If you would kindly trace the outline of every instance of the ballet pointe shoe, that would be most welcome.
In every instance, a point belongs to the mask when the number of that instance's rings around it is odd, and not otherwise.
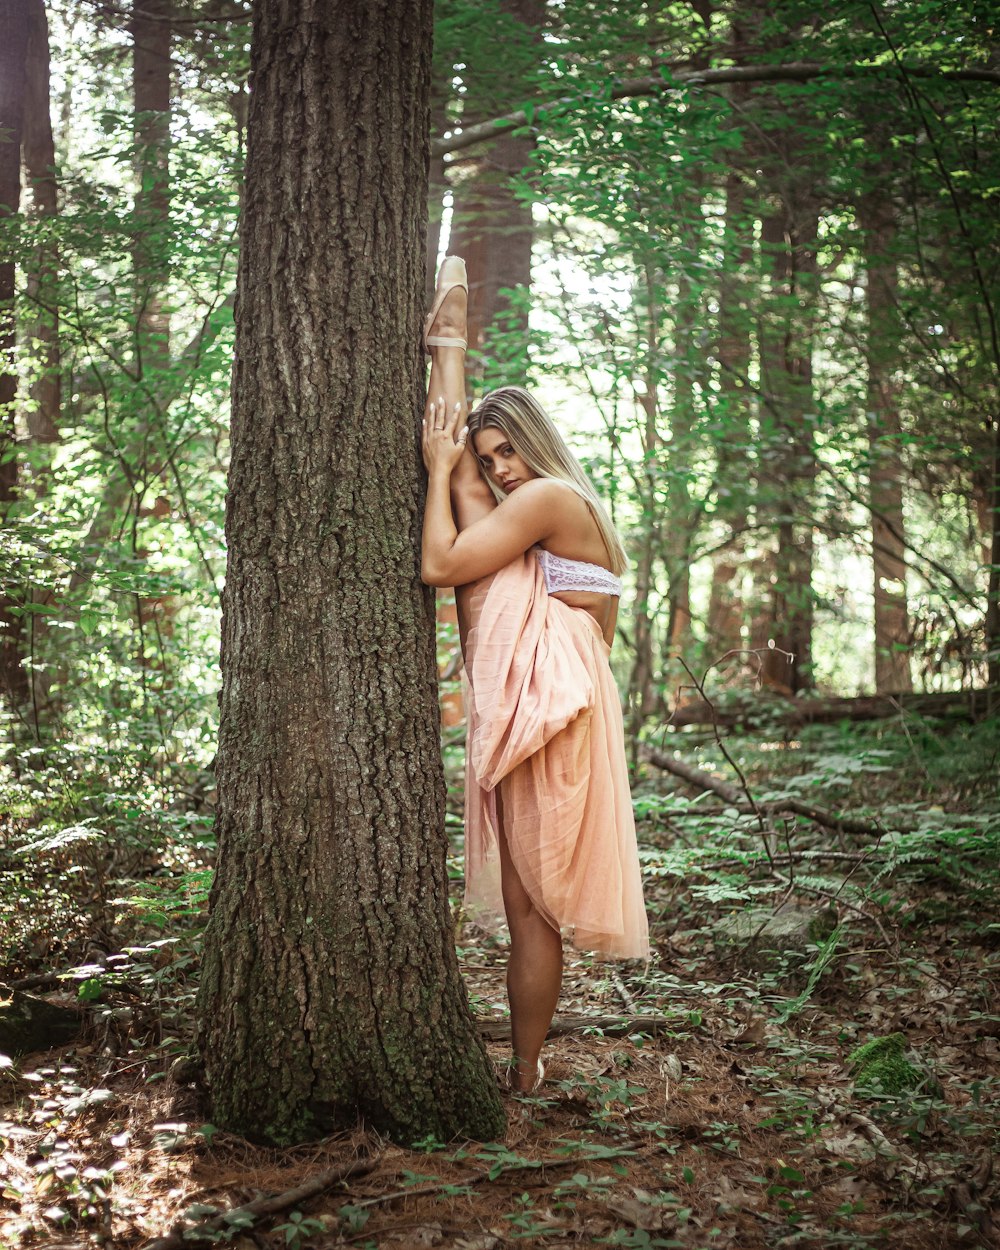
[[[430,332],[436,317],[448,293],[457,287],[462,287],[468,294],[468,283],[465,262],[460,256],[446,256],[442,262],[438,272],[434,300],[424,323],[423,340],[425,349],[429,354],[431,347],[457,347],[467,350],[467,340],[462,338],[433,335]]]

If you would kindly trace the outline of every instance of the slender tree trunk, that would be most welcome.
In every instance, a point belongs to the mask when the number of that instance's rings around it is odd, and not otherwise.
[[[161,443],[167,432],[161,428],[167,411],[163,398],[171,365],[170,342],[170,315],[167,293],[171,233],[169,152],[172,67],[171,56],[171,20],[174,0],[140,0],[134,5],[131,23],[134,125],[137,187],[134,216],[135,236],[133,255],[137,371],[144,393],[139,402],[144,411],[134,445],[140,458],[135,475],[153,495],[153,503],[138,499],[138,522],[132,532],[139,540],[135,555],[143,560],[149,553],[141,541],[142,518],[166,519],[171,511],[165,478],[161,473],[161,489],[155,485],[157,475],[146,459],[148,447]],[[171,596],[139,596],[136,605],[140,664],[160,664],[163,656],[153,660],[145,651],[146,626],[155,623],[161,636],[171,633],[176,606]]]
[[[30,0],[28,45],[26,51],[26,102],[23,139],[23,156],[35,214],[43,218],[55,218],[58,212],[56,162],[50,112],[50,64],[48,26],[43,0]],[[31,390],[32,405],[27,415],[28,433],[34,443],[49,444],[59,441],[61,394],[57,277],[58,256],[53,245],[43,245],[38,250],[34,267],[27,277],[28,300],[37,302],[36,321],[27,331],[38,345],[40,373]]]
[[[637,324],[645,326],[645,342],[642,347],[644,386],[640,399],[644,414],[641,441],[643,460],[635,479],[640,493],[641,517],[637,544],[635,600],[633,604],[634,656],[629,685],[631,736],[634,744],[646,719],[658,710],[655,666],[654,621],[651,599],[656,589],[655,574],[657,556],[670,547],[663,534],[657,497],[658,475],[657,459],[662,440],[659,427],[659,412],[661,371],[659,359],[660,317],[657,276],[653,261],[647,258],[644,267],[644,280],[636,292]],[[676,622],[676,611],[670,610],[666,636],[670,638]],[[671,609],[677,603],[678,585],[671,579]]]
[[[903,494],[904,469],[900,457],[900,419],[892,378],[892,361],[899,337],[896,315],[898,285],[893,251],[895,227],[893,206],[887,194],[875,190],[859,198],[858,208],[861,227],[864,232],[867,270],[867,406],[870,462],[869,485],[871,508],[874,599],[875,688],[878,693],[912,691],[909,655],[910,643],[907,602]]]
[[[694,364],[691,348],[695,317],[690,295],[690,284],[682,276],[678,282],[678,310],[674,325],[675,340],[671,416],[670,466],[667,482],[667,522],[664,528],[664,544],[669,580],[669,621],[668,642],[670,655],[688,658],[691,640],[690,553],[693,536],[689,475],[692,471],[692,432],[694,420]]]
[[[658,526],[654,493],[651,488],[642,504],[643,511],[635,572],[635,597],[633,605],[633,627],[634,657],[629,683],[629,700],[632,710],[630,721],[631,738],[636,742],[645,720],[655,712],[657,704],[654,677],[654,639],[651,600],[654,589],[654,563]]]
[[[516,197],[513,181],[530,162],[534,141],[530,136],[506,134],[498,138],[455,187],[450,251],[466,258],[470,273],[468,316],[470,352],[468,367],[471,376],[489,386],[523,383],[528,315],[523,308],[513,308],[501,290],[530,289],[530,269],[533,240],[532,205]],[[545,0],[502,0],[502,7],[539,37],[545,13]],[[476,80],[474,72],[470,76],[470,121],[477,118]]]
[[[222,716],[218,757],[218,869],[212,895],[199,1002],[200,1037],[216,1122],[274,1143],[301,1139],[353,1121],[359,1109],[379,1128],[403,1138],[498,1135],[505,1123],[488,1060],[471,1021],[456,961],[445,870],[444,789],[436,702],[433,594],[418,583],[422,493],[417,421],[422,401],[419,335],[423,302],[431,25],[431,0],[259,1],[254,11],[248,153],[237,300],[231,471],[227,515],[229,562],[224,594]]]
[[[135,297],[141,374],[164,365],[169,359],[170,317],[164,300],[168,274],[167,250],[170,236],[170,194],[169,169],[171,76],[171,26],[172,0],[143,0],[135,5],[131,22],[133,84],[134,130],[137,149],[134,264]]]
[[[438,154],[430,157],[428,187],[428,230],[426,264],[425,297],[429,305],[435,288],[437,264],[441,238],[445,195],[448,188],[444,155]],[[435,83],[432,88],[431,119],[431,134],[436,135],[443,133],[447,123],[447,104],[449,83]]]
[[[60,440],[61,392],[59,337],[58,249],[53,242],[42,242],[36,249],[33,261],[27,268],[25,284],[29,307],[33,307],[33,320],[26,325],[23,336],[36,360],[25,418],[30,447],[30,495],[38,501],[47,493],[52,448]],[[50,60],[48,24],[43,0],[27,0],[28,31],[25,64],[25,106],[22,148],[23,163],[31,196],[31,209],[36,221],[54,221],[58,213],[58,187],[50,108]],[[54,646],[47,614],[34,610],[35,588],[27,588],[30,699],[36,734],[40,734],[42,720],[51,718],[55,710],[50,694],[53,684],[61,684],[59,649]]]
[[[995,413],[992,422],[992,473],[991,496],[990,563],[985,621],[985,636],[987,651],[987,678],[991,687],[1000,688],[1000,413]]]
[[[20,209],[21,151],[24,119],[29,18],[29,0],[0,0],[0,187],[0,218],[18,217]],[[13,260],[0,253],[0,525],[5,524],[18,494],[18,460],[16,451],[15,404],[17,389],[14,354],[16,345],[15,304],[15,266]],[[0,690],[15,709],[26,703],[30,696],[29,678],[24,663],[23,618],[18,614],[16,602],[5,594],[0,596]]]
[[[812,686],[812,578],[813,544],[811,519],[811,493],[815,472],[814,425],[811,358],[813,305],[816,279],[815,241],[818,222],[815,211],[807,206],[798,210],[784,202],[777,212],[766,217],[762,224],[762,242],[773,277],[760,332],[761,371],[766,437],[762,436],[762,475],[777,529],[777,544],[771,576],[769,650],[765,651],[762,677],[766,684],[794,693]]]
[[[726,226],[719,294],[719,417],[715,431],[719,485],[716,513],[718,519],[732,531],[733,538],[714,559],[708,618],[708,632],[714,658],[743,645],[744,603],[740,584],[744,566],[744,531],[748,523],[752,467],[749,452],[751,442],[748,385],[751,352],[749,315],[742,285],[752,266],[752,231],[748,216],[746,188],[738,173],[729,173],[726,182]]]

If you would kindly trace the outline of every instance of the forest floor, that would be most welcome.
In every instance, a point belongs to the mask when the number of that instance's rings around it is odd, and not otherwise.
[[[897,1247],[920,1250],[1000,1246],[997,1089],[1000,1072],[1000,809],[995,721],[991,727],[894,726],[814,731],[795,741],[726,740],[759,809],[745,811],[650,768],[634,792],[655,950],[651,964],[611,965],[570,954],[559,1016],[574,1019],[546,1045],[547,1081],[534,1098],[505,1096],[509,1130],[501,1143],[423,1141],[404,1149],[358,1124],[319,1142],[287,1150],[258,1148],[207,1123],[184,1058],[190,1046],[203,890],[202,868],[189,856],[171,907],[151,890],[105,880],[97,894],[73,839],[50,839],[27,860],[12,852],[40,822],[38,806],[23,802],[0,844],[0,898],[8,912],[3,974],[43,993],[62,975],[49,999],[88,1003],[83,1034],[59,1049],[18,1059],[0,1070],[0,1247],[137,1247],[214,1218],[214,1239],[238,1248],[453,1247],[457,1250],[611,1245],[636,1248]],[[503,1029],[505,942],[462,925],[458,953],[474,1011],[486,1032]],[[816,937],[797,950],[733,937],[725,927],[734,915],[783,903],[816,911]],[[894,1035],[906,1061],[867,1086],[848,1058],[861,1043]],[[735,774],[712,741],[677,736],[661,742],[720,779]],[[873,826],[853,833],[780,809],[791,795]],[[267,1195],[282,1195],[280,1210],[220,1222],[219,1215]],[[289,1194],[317,1176],[327,1184],[312,1196]],[[498,1068],[509,1056],[503,1041],[489,1042]],[[177,1237],[169,1245],[211,1244]]]

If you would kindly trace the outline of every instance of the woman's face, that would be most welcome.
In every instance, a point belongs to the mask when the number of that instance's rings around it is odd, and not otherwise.
[[[487,475],[504,491],[508,494],[524,482],[538,476],[515,451],[503,432],[496,428],[484,428],[476,433],[473,438],[474,450]]]

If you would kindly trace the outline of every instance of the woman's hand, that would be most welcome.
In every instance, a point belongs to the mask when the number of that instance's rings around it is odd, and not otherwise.
[[[456,403],[451,414],[447,414],[444,399],[430,402],[427,416],[423,422],[422,447],[423,461],[430,476],[438,472],[449,477],[465,453],[468,436],[468,427],[456,433],[461,414],[461,405]]]

